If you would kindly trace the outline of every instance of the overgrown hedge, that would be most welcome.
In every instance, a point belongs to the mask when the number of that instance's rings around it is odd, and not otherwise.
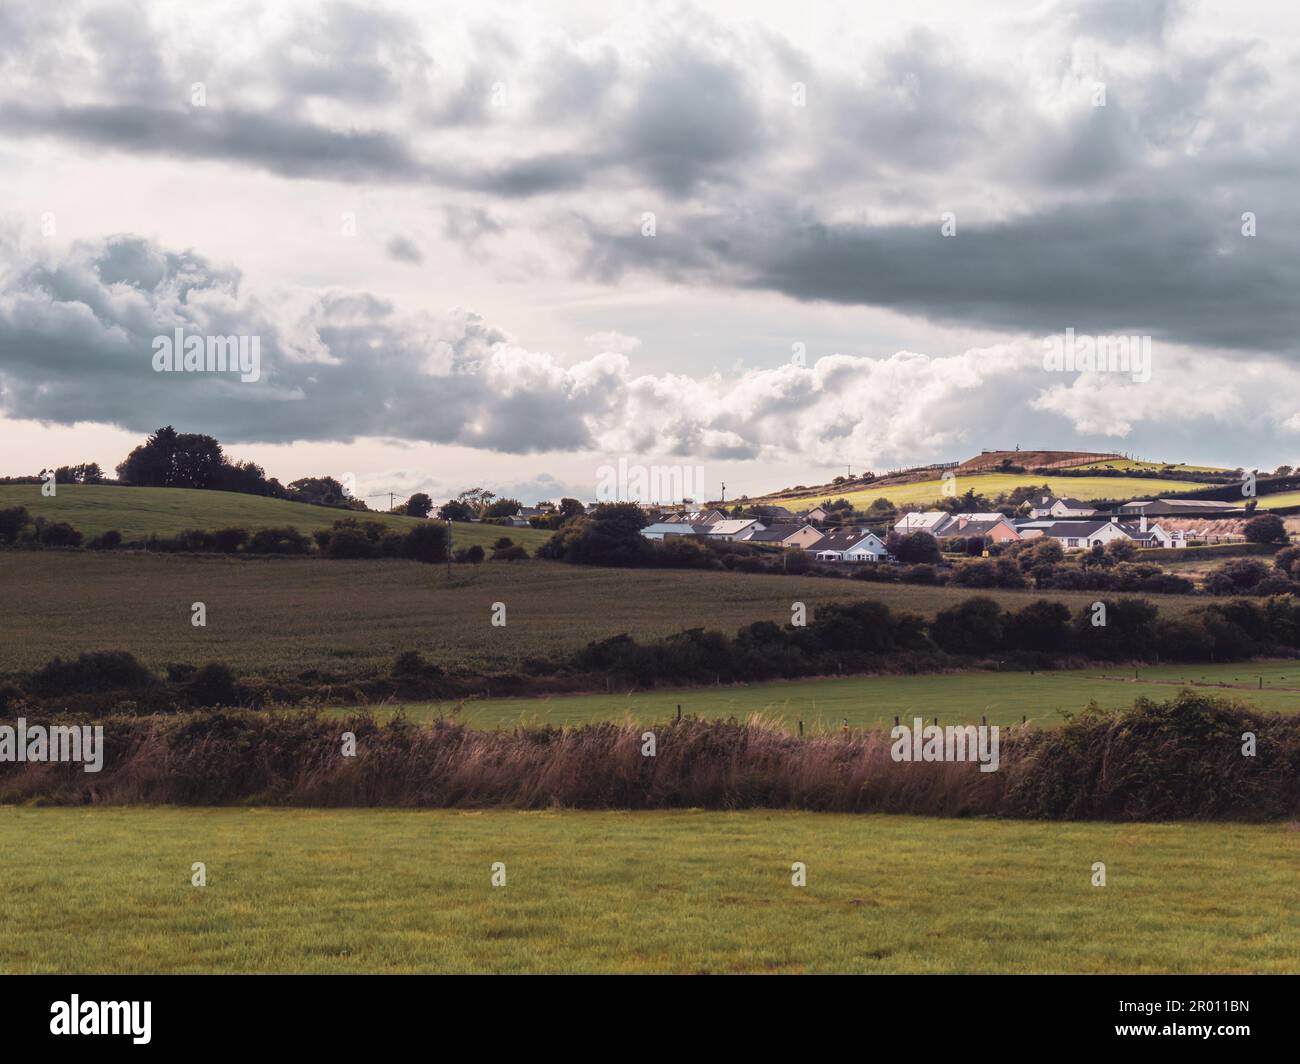
[[[445,718],[419,727],[400,717],[382,726],[366,715],[343,720],[314,712],[260,713],[241,711],[179,717],[118,717],[104,721],[104,769],[91,775],[78,764],[0,763],[0,802],[67,804],[159,803],[206,806],[245,803],[311,807],[719,809],[764,808],[1073,820],[1283,820],[1300,815],[1300,717],[1259,712],[1249,707],[1188,691],[1164,703],[1140,699],[1127,712],[1107,713],[1092,706],[1057,729],[1001,728],[998,771],[982,773],[976,763],[894,761],[888,732],[875,730],[801,738],[771,721],[697,720],[482,731]],[[655,756],[642,753],[647,729],[655,734]],[[355,756],[345,756],[344,732],[355,735]],[[1255,756],[1244,755],[1246,734],[1254,735]]]

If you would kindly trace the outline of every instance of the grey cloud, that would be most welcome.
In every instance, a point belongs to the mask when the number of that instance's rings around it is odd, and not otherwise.
[[[400,235],[392,238],[387,245],[387,251],[390,257],[397,261],[405,262],[411,264],[419,264],[423,262],[423,254],[418,246],[411,240]]]

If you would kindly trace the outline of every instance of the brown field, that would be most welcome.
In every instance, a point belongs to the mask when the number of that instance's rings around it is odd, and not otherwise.
[[[793,601],[804,601],[810,609],[827,602],[872,599],[930,615],[975,593],[970,590],[722,572],[602,569],[536,561],[457,566],[449,588],[445,568],[404,561],[336,561],[313,559],[0,551],[0,610],[6,635],[0,649],[0,671],[35,668],[56,655],[67,657],[91,650],[126,649],[154,669],[171,662],[225,661],[241,672],[292,677],[314,667],[350,675],[390,664],[399,652],[415,649],[439,665],[491,670],[514,667],[525,658],[573,650],[591,641],[625,632],[647,639],[697,626],[731,632],[758,619],[789,623]],[[1008,608],[1046,596],[1078,607],[1095,601],[1095,592],[988,592]],[[1180,614],[1204,600],[1178,596],[1148,596],[1164,610]],[[191,604],[201,601],[207,606],[208,627],[191,627]],[[492,627],[490,619],[494,602],[505,602],[507,627]]]

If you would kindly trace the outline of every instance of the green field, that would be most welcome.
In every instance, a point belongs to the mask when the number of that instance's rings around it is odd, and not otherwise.
[[[32,516],[66,522],[89,536],[117,529],[127,541],[147,538],[151,534],[166,536],[192,529],[203,530],[237,527],[254,531],[262,528],[291,526],[305,532],[328,528],[338,519],[352,515],[360,520],[375,520],[402,532],[416,525],[420,519],[379,512],[360,513],[239,493],[172,488],[140,488],[93,485],[58,485],[54,498],[43,497],[38,484],[0,485],[0,508],[24,506]],[[503,535],[531,549],[546,541],[552,533],[533,529],[515,529],[489,525],[457,524],[454,531],[456,546],[482,545],[486,547]]]
[[[648,639],[699,626],[731,633],[755,620],[790,621],[792,602],[803,601],[810,610],[827,602],[873,599],[928,615],[975,594],[969,589],[877,584],[853,580],[677,570],[620,570],[535,561],[456,566],[449,588],[445,568],[406,561],[350,561],[319,559],[4,551],[0,553],[0,611],[6,635],[0,643],[0,671],[38,667],[56,655],[67,657],[91,650],[125,649],[155,669],[171,662],[225,661],[238,671],[291,677],[314,668],[345,675],[389,667],[398,653],[415,649],[440,665],[492,670],[517,667],[525,658],[566,652],[623,632]],[[1098,598],[1094,592],[981,591],[1013,609],[1044,596],[1081,608]],[[1148,596],[1164,610],[1177,615],[1199,604],[1189,596]],[[207,605],[207,628],[191,627],[189,610],[196,600]],[[506,627],[490,624],[495,601],[506,603]]]
[[[1300,912],[1293,903],[1300,834],[1283,825],[1033,823],[773,812],[500,812],[131,808],[33,809],[1,808],[0,973],[674,972],[678,973],[921,972],[1295,972],[1300,952]],[[191,886],[193,862],[206,864],[207,886]],[[791,885],[791,864],[806,864],[807,886]],[[1091,886],[1092,864],[1106,864],[1107,886]],[[505,863],[506,885],[490,886],[492,863]]]
[[[1026,485],[1040,486],[1046,483],[1058,495],[1086,500],[1105,498],[1129,499],[1150,497],[1184,491],[1196,486],[1186,481],[1129,477],[1053,477],[1046,475],[993,473],[957,474],[953,483],[957,495],[972,490],[992,500],[998,495]],[[749,501],[756,503],[796,503],[801,510],[834,499],[845,498],[858,510],[865,510],[877,499],[884,498],[896,505],[929,505],[943,498],[943,481],[936,479],[899,485],[846,491],[832,490],[796,498],[788,495],[777,495]]]
[[[1148,472],[1213,473],[1222,474],[1231,473],[1232,470],[1220,467],[1211,467],[1190,465],[1179,463],[1167,463],[1123,458],[1098,461],[1071,466],[1071,470],[1110,470],[1123,471],[1136,470]]]
[[[1300,660],[1217,665],[1143,666],[1135,682],[1133,670],[1118,666],[1042,673],[971,672],[904,676],[861,676],[721,687],[507,699],[470,700],[463,703],[405,703],[372,707],[381,718],[400,711],[416,721],[451,714],[475,726],[498,729],[527,724],[571,725],[628,719],[647,724],[670,719],[680,704],[683,714],[708,718],[747,717],[756,713],[777,718],[794,728],[801,719],[807,733],[838,729],[846,719],[853,728],[892,725],[894,716],[940,718],[940,723],[977,722],[985,716],[990,724],[1009,725],[1026,719],[1039,726],[1052,726],[1094,701],[1106,709],[1126,708],[1139,696],[1166,700],[1183,686],[1210,686],[1215,694],[1231,697],[1266,710],[1300,713]]]

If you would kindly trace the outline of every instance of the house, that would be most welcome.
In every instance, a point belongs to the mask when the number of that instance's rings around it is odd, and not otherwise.
[[[1236,503],[1213,500],[1181,499],[1156,499],[1152,500],[1134,500],[1115,506],[1113,513],[1117,516],[1126,516],[1133,515],[1181,517],[1218,517],[1228,511],[1241,509]]]
[[[650,540],[661,541],[670,537],[683,537],[702,536],[707,534],[708,526],[700,525],[693,526],[689,524],[677,522],[656,522],[641,529],[641,535]]]
[[[929,511],[904,514],[894,526],[894,531],[901,535],[905,535],[914,532],[921,531],[937,537],[953,516],[945,511]]]
[[[783,546],[787,548],[808,550],[812,549],[826,537],[827,533],[810,524],[805,524],[789,534],[781,541]]]
[[[1173,536],[1157,525],[1145,523],[1129,524],[1105,518],[1083,521],[1051,521],[1047,520],[1018,522],[1017,528],[1022,538],[1029,539],[1044,536],[1056,539],[1066,551],[1090,549],[1099,543],[1103,545],[1119,539],[1129,540],[1141,547],[1170,547],[1185,546],[1185,539]]]
[[[1022,538],[1012,521],[999,513],[967,513],[950,515],[953,519],[942,527],[942,537],[947,538],[982,538],[995,543],[1013,542]]]
[[[819,505],[809,510],[805,511],[799,515],[803,520],[816,523],[824,521],[829,518],[831,511],[827,510],[824,506]]]
[[[1060,519],[1071,518],[1086,518],[1095,516],[1098,512],[1095,508],[1080,500],[1047,494],[1039,496],[1031,501],[1030,516],[1036,519],[1056,518]]]
[[[727,541],[741,540],[746,532],[765,530],[766,526],[761,522],[755,519],[739,518],[741,519],[728,519],[714,522],[707,525],[707,534],[712,538]]]
[[[773,544],[783,546],[786,538],[807,526],[788,524],[772,525],[766,528],[754,528],[738,537],[741,541]]]
[[[888,560],[889,556],[883,542],[875,534],[854,529],[840,529],[827,534],[813,549],[814,557],[820,561],[841,562],[874,562]]]
[[[884,543],[875,533],[867,533],[860,541],[843,553],[843,560],[847,562],[880,562],[893,560]]]

